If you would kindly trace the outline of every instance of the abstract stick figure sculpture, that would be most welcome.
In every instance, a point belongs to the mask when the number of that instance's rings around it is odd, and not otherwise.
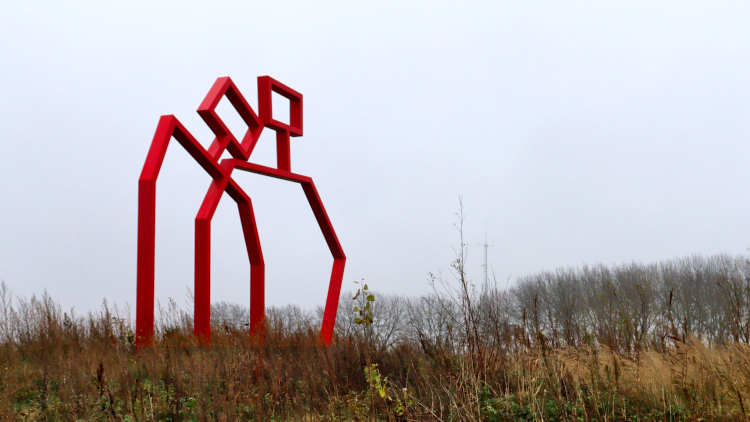
[[[194,334],[204,342],[210,340],[210,250],[211,220],[224,191],[237,203],[250,265],[250,335],[262,335],[265,308],[264,293],[265,266],[251,200],[231,176],[233,170],[241,170],[299,183],[312,209],[333,258],[333,262],[321,330],[321,338],[326,345],[331,343],[346,258],[311,177],[292,173],[290,163],[290,137],[302,136],[302,95],[268,76],[260,76],[258,80],[258,114],[256,114],[229,77],[218,78],[196,111],[216,136],[207,151],[173,115],[164,115],[160,119],[139,180],[136,327],[136,343],[138,347],[147,345],[152,341],[154,329],[155,201],[156,182],[169,143],[174,137],[211,177],[212,181],[195,219],[195,247]],[[247,162],[264,128],[276,131],[277,168]],[[236,139],[214,109],[225,95],[249,128],[241,140]],[[290,123],[283,123],[273,118],[272,95],[274,91],[290,101]],[[225,149],[233,158],[219,160]]]

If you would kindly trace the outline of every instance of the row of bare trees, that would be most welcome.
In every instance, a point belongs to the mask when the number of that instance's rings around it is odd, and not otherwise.
[[[695,256],[651,264],[634,263],[612,267],[602,265],[543,272],[519,278],[512,289],[501,289],[494,286],[475,286],[467,280],[461,281],[462,268],[455,265],[458,282],[452,287],[433,276],[433,293],[416,299],[375,293],[373,324],[365,331],[353,321],[351,294],[343,293],[336,328],[338,336],[365,335],[379,347],[385,349],[406,341],[420,343],[425,350],[498,349],[505,350],[540,347],[560,348],[587,345],[603,345],[628,355],[643,349],[663,350],[676,341],[683,342],[691,336],[711,344],[750,343],[750,260],[743,256],[716,255],[708,257]],[[270,309],[268,317],[271,326],[290,330],[306,327],[314,331],[321,315],[292,307]],[[217,320],[232,320],[238,326],[245,324],[247,311],[240,307],[222,304],[214,306],[213,314]]]
[[[596,342],[621,351],[632,351],[645,346],[662,348],[671,340],[684,340],[691,335],[709,343],[750,342],[750,262],[746,257],[721,255],[708,257],[697,256],[648,265],[635,263],[611,268],[602,265],[535,274],[519,280],[517,287],[503,294],[508,296],[510,320],[528,330],[543,335],[555,346],[575,346],[589,342]]]
[[[662,350],[674,341],[685,341],[690,335],[710,344],[750,343],[750,260],[742,256],[717,255],[709,257],[696,256],[652,264],[635,263],[613,267],[602,265],[537,273],[519,279],[513,288],[504,290],[491,286],[464,289],[461,282],[455,291],[437,290],[427,296],[409,299],[393,296],[379,295],[376,302],[374,335],[384,348],[402,340],[418,341],[428,348],[472,348],[474,344],[499,348],[540,347],[576,347],[582,345],[605,345],[620,352],[629,353],[646,348]],[[340,334],[347,334],[356,328],[340,317],[338,328]],[[349,305],[345,300],[340,313],[345,316]]]
[[[696,256],[650,264],[634,263],[612,267],[601,265],[542,272],[520,278],[511,289],[500,289],[493,285],[475,286],[465,276],[460,258],[454,266],[457,284],[432,277],[433,293],[416,298],[374,293],[372,324],[366,327],[356,323],[353,315],[354,301],[348,292],[342,295],[335,333],[340,337],[363,335],[378,348],[384,350],[405,342],[421,345],[425,352],[444,351],[478,353],[483,350],[513,351],[541,347],[560,348],[587,345],[603,345],[627,355],[644,349],[663,350],[673,343],[694,337],[708,344],[750,343],[750,259],[744,256],[717,255],[708,257]],[[59,324],[79,319],[63,311],[46,296],[13,302],[6,286],[0,287],[0,341],[24,340],[48,331],[44,324]],[[271,332],[287,333],[318,330],[322,311],[307,311],[295,306],[268,309],[267,320]],[[248,309],[237,304],[219,303],[212,306],[212,319],[216,329],[247,329]],[[189,330],[192,322],[189,314],[171,301],[159,314],[160,331],[178,327]],[[129,325],[127,317],[109,316],[111,310],[105,305],[106,320],[117,320],[117,331],[124,333]],[[30,314],[41,310],[55,318],[35,318]],[[102,331],[94,327],[87,327],[92,331]],[[124,314],[115,310],[114,315]]]

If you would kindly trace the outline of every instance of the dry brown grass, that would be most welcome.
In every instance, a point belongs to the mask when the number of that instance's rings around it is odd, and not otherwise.
[[[47,296],[4,307],[0,336],[0,420],[221,421],[252,420],[423,420],[468,421],[541,420],[549,421],[686,420],[744,420],[747,416],[747,400],[750,395],[750,347],[741,343],[710,347],[692,337],[683,342],[674,339],[658,352],[647,348],[625,355],[602,346],[551,348],[542,335],[534,347],[516,337],[517,344],[500,349],[477,340],[471,348],[460,340],[445,342],[459,347],[402,339],[385,349],[358,331],[338,336],[331,347],[321,347],[312,323],[300,323],[294,330],[271,325],[264,343],[252,342],[244,332],[220,326],[215,327],[211,346],[201,347],[193,341],[185,315],[165,315],[154,346],[142,351],[134,350],[130,323],[105,306],[101,312],[81,318],[70,317]]]

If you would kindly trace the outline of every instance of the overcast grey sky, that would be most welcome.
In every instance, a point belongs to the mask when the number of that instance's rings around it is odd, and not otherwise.
[[[380,291],[408,295],[428,293],[427,272],[446,272],[457,240],[453,225],[458,196],[463,194],[471,274],[481,277],[481,241],[487,232],[491,268],[500,280],[563,265],[657,260],[694,253],[745,253],[750,244],[750,136],[750,3],[742,1],[627,1],[359,2],[139,2],[4,2],[0,16],[0,202],[0,276],[17,295],[48,292],[66,306],[88,311],[105,297],[120,303],[135,301],[137,179],[160,114],[175,114],[205,146],[213,137],[194,111],[217,76],[230,75],[252,104],[256,105],[256,76],[269,74],[304,94],[305,137],[292,139],[292,169],[315,180],[348,257],[344,288],[362,276]],[[267,304],[323,304],[331,258],[298,185],[241,173],[237,178],[254,201],[267,264]],[[174,297],[182,302],[193,275],[193,219],[210,180],[176,142],[170,147],[158,184],[156,289],[158,298]],[[234,204],[224,197],[213,223],[213,299],[247,303],[249,271]],[[275,148],[272,135],[265,133],[253,159],[271,164]]]

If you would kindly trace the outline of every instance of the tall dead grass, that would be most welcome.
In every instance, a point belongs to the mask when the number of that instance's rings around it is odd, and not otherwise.
[[[438,340],[402,335],[384,345],[377,335],[364,335],[355,325],[343,332],[351,315],[345,307],[341,309],[339,332],[330,348],[319,345],[316,319],[293,308],[270,310],[266,341],[253,342],[243,329],[216,320],[211,346],[198,347],[190,333],[191,319],[173,303],[163,309],[155,345],[136,352],[127,310],[117,310],[104,303],[100,311],[82,316],[63,311],[49,296],[14,300],[3,286],[0,295],[0,420],[218,421],[253,420],[393,420],[492,421],[516,420],[575,421],[658,420],[746,420],[750,393],[750,346],[737,343],[709,346],[693,337],[672,340],[663,348],[624,353],[595,343],[574,347],[556,347],[553,338],[538,332],[533,343],[525,340],[531,333],[493,340],[478,327],[471,347],[465,340],[467,329],[455,326],[455,337]],[[443,311],[449,306],[450,298],[429,302]],[[414,315],[432,316],[438,309],[421,312],[409,311]],[[460,312],[452,317],[457,325],[463,323]]]

